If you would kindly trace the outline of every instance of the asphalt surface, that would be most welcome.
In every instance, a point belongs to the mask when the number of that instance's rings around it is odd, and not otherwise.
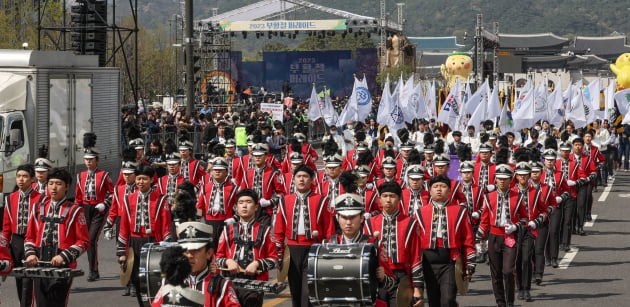
[[[628,278],[630,271],[630,246],[628,239],[630,232],[630,173],[618,173],[609,193],[604,192],[604,187],[600,187],[598,192],[594,193],[593,215],[597,215],[593,223],[586,225],[587,237],[574,236],[571,253],[561,252],[560,268],[546,267],[542,286],[532,285],[533,302],[516,301],[516,306],[596,306],[600,305],[617,306],[630,306],[630,282]],[[101,239],[99,244],[100,256],[100,280],[95,282],[86,282],[87,275],[75,278],[70,296],[69,306],[135,306],[135,298],[121,296],[123,290],[119,283],[114,242]],[[489,267],[484,264],[480,264],[470,286],[468,295],[458,297],[459,306],[494,306],[495,302],[490,282]],[[19,306],[15,288],[15,278],[9,277],[0,287],[0,302],[5,306]],[[265,295],[265,306],[290,306],[289,293],[286,289],[281,295]],[[82,255],[79,259],[79,268],[87,272],[87,255]],[[605,200],[602,194],[608,194]]]

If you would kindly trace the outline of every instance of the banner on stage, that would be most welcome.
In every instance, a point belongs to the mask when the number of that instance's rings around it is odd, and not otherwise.
[[[274,121],[279,120],[277,121],[283,122],[283,104],[265,103],[261,103],[260,105],[260,109],[262,112],[266,112],[273,115],[272,116],[272,117]]]
[[[220,31],[289,31],[306,30],[311,31],[346,30],[346,19],[331,19],[329,20],[279,20],[257,21],[221,21],[219,27]]]

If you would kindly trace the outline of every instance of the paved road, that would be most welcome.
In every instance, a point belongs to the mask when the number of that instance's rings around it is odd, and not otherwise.
[[[620,173],[611,187],[610,192],[604,201],[598,202],[604,189],[600,187],[594,198],[593,214],[597,216],[592,226],[586,228],[588,237],[575,237],[572,251],[568,254],[562,253],[563,259],[560,264],[567,267],[555,269],[547,267],[542,286],[532,285],[533,302],[525,302],[517,300],[516,304],[522,306],[572,306],[570,307],[603,305],[616,306],[628,306],[630,283],[628,276],[630,272],[630,245],[627,238],[630,233],[630,174]],[[135,299],[121,296],[122,289],[119,285],[117,264],[115,262],[113,241],[101,240],[101,281],[88,283],[85,276],[75,279],[70,299],[70,306],[133,306]],[[495,301],[491,289],[488,265],[479,265],[468,295],[457,298],[461,306],[493,306]],[[18,306],[13,278],[8,278],[0,287],[0,300],[4,306]],[[290,306],[288,290],[278,296],[266,296],[265,306]],[[80,257],[79,267],[86,271],[87,256]]]

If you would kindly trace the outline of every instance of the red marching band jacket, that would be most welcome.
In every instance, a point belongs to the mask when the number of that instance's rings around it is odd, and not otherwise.
[[[463,250],[464,256],[463,258],[465,267],[468,263],[473,263],[473,260],[476,256],[476,250],[474,244],[474,236],[468,210],[465,207],[449,201],[445,208],[447,228],[447,242],[442,242],[441,246],[437,242],[436,247],[449,247],[451,259],[454,261],[460,256]],[[415,218],[419,221],[420,235],[421,233],[420,245],[421,249],[430,249],[431,240],[432,234],[438,230],[433,228],[433,220],[435,212],[435,208],[431,203],[420,208],[416,213]]]
[[[298,235],[293,240],[293,219],[298,217],[293,216],[294,208],[297,202],[297,198],[296,194],[290,194],[285,196],[283,201],[280,202],[274,221],[274,234],[272,239],[280,252],[284,251],[285,239],[286,238],[286,244],[291,245],[309,246],[315,243],[319,243],[324,239],[333,235],[335,231],[333,217],[327,209],[329,205],[329,199],[326,195],[311,193],[306,200],[308,208],[310,225],[305,225],[305,227],[309,227],[311,235],[310,239],[303,235]],[[314,231],[318,231],[318,237],[313,236]],[[282,255],[277,256],[282,258]]]
[[[4,218],[3,216],[2,237],[8,242],[10,242],[12,234],[18,234],[18,215],[20,210],[19,205],[19,200],[20,190],[13,192],[6,196],[5,197]],[[28,215],[32,212],[34,206],[36,206],[43,198],[42,194],[33,189],[29,195],[29,207],[27,213]],[[26,233],[20,235],[26,235]],[[26,222],[28,223],[28,219]]]
[[[148,207],[149,219],[151,230],[149,233],[145,227],[140,227],[139,233],[135,231],[136,219],[138,212],[137,204],[140,191],[138,189],[133,193],[126,196],[120,209],[120,228],[117,245],[117,256],[126,255],[129,245],[129,241],[130,237],[142,238],[149,237],[153,237],[157,242],[170,240],[171,236],[170,228],[171,224],[171,214],[166,203],[166,196],[160,194],[156,188],[149,192],[148,201]]]
[[[233,287],[232,282],[219,276],[209,273],[208,273],[199,284],[200,284],[200,288],[190,287],[197,291],[202,292],[205,298],[204,307],[241,307]],[[164,296],[169,293],[162,293],[163,289],[160,288],[150,306],[158,307],[165,306],[172,306],[170,305],[163,305],[164,300]]]
[[[384,268],[385,274],[390,277],[394,276],[393,270],[404,270],[406,274],[410,276],[414,285],[419,287],[423,285],[422,276],[422,257],[420,247],[420,231],[416,220],[400,213],[396,217],[396,250],[395,255],[388,253],[387,246],[385,246],[383,238],[383,230],[384,218],[382,214],[379,214],[366,220],[364,227],[364,233],[370,236],[375,236],[378,241],[379,264]],[[376,231],[380,232],[378,236],[373,235]]]
[[[549,169],[544,168],[541,173],[541,183],[549,189],[552,193],[551,192],[555,202],[555,197],[561,197],[563,202],[571,195],[570,188],[567,183],[567,179],[563,176],[562,172],[556,169],[552,170],[547,170]],[[548,171],[552,171],[553,173],[555,184],[555,190],[552,190],[550,185],[544,184],[546,176]],[[555,209],[559,208],[561,204],[556,202],[554,208]],[[551,203],[548,204],[551,205]]]
[[[528,222],[533,221],[537,225],[536,229],[530,229],[531,233],[536,237],[538,236],[538,226],[542,224],[547,218],[548,214],[548,204],[543,202],[544,193],[541,193],[541,189],[533,188],[530,183],[528,190],[527,204],[525,202],[523,197],[519,196],[519,200],[526,209],[527,214],[526,218]],[[514,189],[519,192],[518,184]],[[553,204],[555,204],[555,196],[553,199]],[[525,225],[525,227],[530,228],[529,225]],[[546,196],[549,196],[548,190]]]
[[[587,176],[582,168],[578,167],[576,161],[570,158],[568,160],[568,174],[563,174],[563,179],[566,181],[570,180],[577,182],[578,180]],[[577,186],[569,186],[568,189],[570,194],[572,198],[577,198]],[[562,162],[565,160],[560,159],[556,159],[556,169],[562,174]],[[543,175],[545,174],[541,174],[541,176]],[[558,182],[558,180],[555,181]]]
[[[589,182],[590,185],[595,185],[595,181],[597,174],[597,167],[596,160],[591,157],[591,156],[586,154],[582,154],[581,157],[581,167],[584,175]],[[571,154],[570,157],[573,160],[577,159],[576,158],[574,154]]]
[[[159,178],[156,184],[157,185],[157,189],[159,193],[166,196],[167,195],[169,178],[169,174],[168,174]],[[175,180],[175,188],[179,185],[185,181],[184,175],[178,174]],[[170,209],[173,205],[173,203],[168,203]],[[174,199],[174,194],[173,197]]]
[[[479,185],[480,180],[481,166],[482,163],[483,162],[479,161],[474,164],[473,179],[474,183],[478,185]],[[493,163],[488,163],[488,179],[487,183],[488,185],[496,183],[495,182],[495,173],[496,165]]]
[[[284,186],[284,193],[285,195],[290,194],[295,192],[295,187],[293,183],[293,173],[290,171],[284,173],[282,182]],[[311,185],[311,191],[315,193],[320,194],[321,193],[320,189],[319,178],[316,176],[320,175],[316,173]]]
[[[64,199],[59,206],[58,212],[54,214],[54,218],[60,218],[60,223],[56,224],[58,236],[58,255],[61,255],[68,267],[75,269],[77,266],[76,260],[82,253],[88,249],[90,242],[85,216],[82,208]],[[46,223],[44,219],[49,216],[49,210],[52,210],[51,205],[51,199],[47,197],[34,207],[29,219],[28,228],[24,243],[25,249],[25,258],[31,255],[41,256],[38,251],[42,246],[44,232]],[[39,259],[48,261],[51,259]]]
[[[273,230],[271,226],[261,226],[260,222],[255,221],[251,226],[251,231],[250,235],[252,242],[245,242],[245,244],[253,244],[253,246],[246,246],[245,248],[253,248],[253,260],[259,262],[259,268],[262,272],[256,276],[256,280],[269,281],[269,271],[276,267],[277,253],[276,245],[271,240],[271,235]],[[219,239],[218,248],[216,254],[216,258],[217,266],[221,268],[227,267],[226,264],[227,259],[232,259],[238,262],[240,250],[239,237],[245,231],[247,231],[237,219],[237,222],[224,226],[222,233]]]
[[[11,257],[8,246],[8,241],[2,237],[0,237],[0,275],[5,275],[11,272],[13,267],[12,257]]]
[[[363,197],[365,206],[365,212],[375,215],[381,212],[382,208],[380,203],[380,199],[377,191],[374,187],[369,190],[367,187],[362,190],[358,190],[357,193]]]
[[[284,193],[284,186],[282,183],[282,176],[277,169],[272,168],[265,165],[262,177],[262,194],[260,198],[263,198],[271,201],[272,205],[262,209],[266,211],[266,215],[273,216],[273,208],[278,201],[278,200]],[[255,172],[256,168],[247,170],[247,171],[240,184],[240,189],[253,189]],[[277,200],[273,200],[274,196],[276,196]]]
[[[108,208],[111,204],[111,198],[114,191],[114,186],[109,173],[103,170],[97,169],[95,172],[95,176],[96,198],[92,200],[85,200],[84,198],[86,191],[84,191],[88,174],[88,171],[83,171],[77,175],[77,181],[75,191],[75,203],[81,205],[96,205],[103,202]]]
[[[203,178],[206,173],[200,162],[198,160],[191,158],[187,159],[189,160],[183,161],[182,159],[181,163],[188,163],[188,179],[195,187],[203,181]],[[183,167],[180,167],[180,174],[185,177],[187,177],[183,173]]]
[[[473,182],[471,184],[472,199],[472,203],[468,203],[468,199],[464,203],[467,205],[468,213],[472,215],[473,212],[477,212],[481,218],[481,213],[483,202],[483,195],[484,195],[483,191],[480,191],[479,186]],[[458,188],[460,193],[466,198],[464,191],[465,185],[467,183],[461,182]],[[479,222],[479,218],[475,219],[474,218],[471,220],[472,224],[477,225]]]
[[[506,234],[504,226],[497,226],[498,206],[498,202],[499,194],[496,190],[485,195],[483,202],[482,212],[477,235],[478,238],[485,238],[488,233],[500,236],[514,236],[514,233]],[[523,225],[526,224],[528,215],[527,209],[520,199],[519,192],[513,189],[509,189],[509,211],[510,215],[508,218],[509,222],[517,226],[517,228],[522,229]]]
[[[411,206],[410,199],[411,201],[412,191],[408,188],[402,188],[402,195],[400,204],[400,208],[401,214],[413,217],[415,212],[408,214]],[[419,199],[420,203],[418,204],[418,208],[420,208],[427,204],[428,204],[430,196],[428,192],[424,189],[420,189],[419,194]]]
[[[234,179],[228,176],[223,186],[223,199],[221,203],[221,208],[217,211],[213,210],[214,199],[211,199],[212,193],[216,186],[213,179],[208,180],[199,194],[196,207],[204,216],[206,220],[218,220],[223,221],[234,216],[234,210],[237,200],[236,195],[239,190]]]
[[[121,209],[122,204],[126,195],[126,189],[128,185],[125,184],[116,186],[112,200],[112,204],[110,208],[104,229],[110,229],[112,228],[116,218],[120,215]],[[135,185],[134,183],[133,188],[135,192]]]

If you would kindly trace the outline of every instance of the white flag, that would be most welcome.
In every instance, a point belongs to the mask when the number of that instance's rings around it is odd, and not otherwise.
[[[315,88],[315,85],[313,84],[312,92],[310,97],[309,104],[309,108],[307,116],[310,121],[315,121],[322,117],[322,106],[319,101],[319,97]]]
[[[600,79],[595,79],[597,80],[591,81],[589,85],[582,90],[584,101],[584,105],[587,124],[593,122],[596,118],[596,114],[599,109],[600,93]],[[603,116],[603,114],[600,115]]]
[[[604,119],[608,119],[610,123],[614,122],[614,119],[616,115],[615,106],[614,94],[616,89],[616,79],[610,79],[609,84],[605,91],[605,112]]]
[[[416,105],[416,118],[429,118],[429,112],[427,111],[427,107],[425,102],[424,99],[423,88],[421,83],[417,83],[415,87],[410,99],[414,100],[418,100],[412,103]]]
[[[494,122],[496,122],[496,118],[500,116],[501,112],[501,108],[499,94],[498,86],[495,86],[492,90],[488,99],[487,118],[490,119]]]
[[[514,108],[512,114],[515,129],[519,130],[523,128],[530,128],[534,123],[534,91],[533,82],[529,78],[527,83],[520,91],[514,102]]]
[[[335,125],[338,119],[338,116],[336,110],[335,110],[330,97],[330,92],[328,91],[324,91],[324,101],[322,111],[321,109],[322,116],[324,120],[328,126]]]
[[[476,111],[477,107],[480,103],[486,103],[488,98],[488,94],[490,93],[489,83],[487,79],[484,82],[470,98],[466,101],[465,108],[466,112],[471,114]]]
[[[458,120],[460,113],[460,104],[456,96],[459,96],[460,88],[460,83],[458,78],[455,84],[451,89],[448,96],[447,96],[437,117],[437,121],[448,125],[454,129],[457,125]]]
[[[356,98],[358,107],[357,110],[357,116],[356,121],[364,121],[370,114],[372,110],[372,98],[368,86],[367,82],[367,78],[364,76],[356,90]]]
[[[404,82],[398,82],[396,87],[389,100],[387,124],[390,131],[394,136],[396,131],[404,127],[405,126],[404,115],[399,101],[400,95],[399,96],[400,91],[404,86]]]
[[[354,84],[352,93],[343,110],[340,115],[338,120],[336,126],[340,127],[346,124],[349,120],[358,121],[359,119],[359,111],[358,113],[359,108],[357,96],[358,89],[361,85],[360,81],[355,77],[354,80]]]
[[[485,103],[479,103],[477,106],[476,110],[474,110],[468,122],[468,126],[473,126],[475,127],[475,131],[480,131],[481,123],[482,122],[489,118],[487,116],[486,118],[487,110],[487,104]]]
[[[406,82],[403,81],[402,74],[398,82],[404,84],[400,88],[398,100],[398,103],[402,109],[405,121],[411,123],[416,117],[417,106],[414,104],[419,101],[416,99],[411,99],[414,92],[414,79],[412,75]]]
[[[547,110],[548,98],[547,79],[545,78],[542,84],[536,87],[534,93],[534,122],[541,120],[548,120]]]
[[[382,125],[387,125],[388,121],[389,107],[389,101],[391,98],[390,87],[390,83],[389,76],[387,76],[383,91],[379,105],[377,113],[377,117],[376,121]]]
[[[554,90],[548,97],[547,101],[548,111],[547,110],[548,115],[549,123],[555,126],[560,127],[565,116],[565,112],[562,94],[561,79],[556,86]]]
[[[614,99],[615,99],[617,106],[618,111],[619,109],[620,114],[627,114],[630,109],[630,89],[624,89],[614,94]]]
[[[501,133],[513,132],[517,130],[518,129],[514,129],[514,125],[512,116],[511,112],[509,108],[510,102],[506,101],[503,106],[499,120],[499,124],[498,125],[501,131]]]
[[[584,106],[584,99],[582,91],[573,84],[572,87],[571,100],[567,106],[566,119],[570,120],[574,123],[575,128],[579,128],[586,127],[587,123]]]
[[[437,104],[436,93],[435,80],[433,80],[431,84],[427,86],[424,97],[424,100],[426,104],[428,114],[430,119],[437,119]]]

